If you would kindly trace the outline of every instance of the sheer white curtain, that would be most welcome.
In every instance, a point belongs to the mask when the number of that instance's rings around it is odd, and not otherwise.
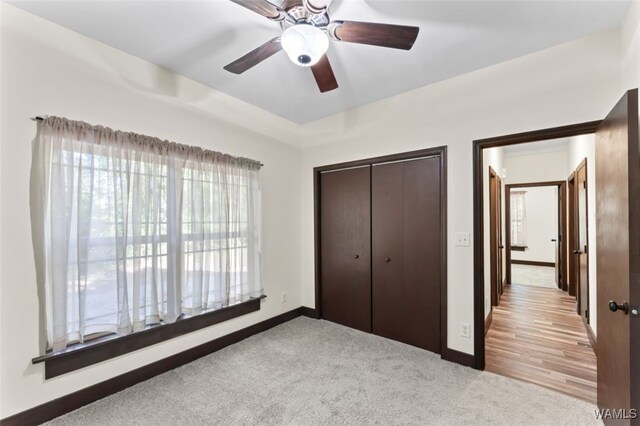
[[[511,218],[511,246],[527,246],[526,213],[526,191],[510,191],[510,200],[511,210],[510,214]]]
[[[59,350],[94,333],[113,332],[124,334],[139,330],[150,324],[175,322],[182,314],[192,315],[262,295],[260,248],[260,187],[258,162],[148,137],[50,116],[40,123],[34,147],[34,166],[40,171],[32,183],[32,190],[41,194],[33,208],[42,209],[41,237],[45,273],[42,282],[45,305],[48,349]]]

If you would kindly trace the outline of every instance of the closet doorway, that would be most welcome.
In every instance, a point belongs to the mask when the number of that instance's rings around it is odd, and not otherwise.
[[[446,347],[446,146],[394,155],[314,168],[315,197],[316,291],[316,310],[320,318],[439,353]]]

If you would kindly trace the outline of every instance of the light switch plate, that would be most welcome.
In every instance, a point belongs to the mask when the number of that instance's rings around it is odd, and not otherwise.
[[[460,323],[460,334],[461,336],[466,338],[470,338],[470,324],[465,322],[461,322],[463,323]]]
[[[470,245],[470,234],[465,232],[458,232],[456,233],[455,234],[455,244],[456,246],[465,247],[469,247]]]

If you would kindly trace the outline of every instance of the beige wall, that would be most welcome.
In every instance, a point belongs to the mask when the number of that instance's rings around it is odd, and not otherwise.
[[[513,154],[505,155],[505,166],[507,173],[506,183],[510,184],[566,180],[569,175],[567,171],[568,153],[568,148],[564,147],[556,152]]]
[[[557,222],[557,189],[552,187],[543,187],[541,188],[526,188],[527,194],[527,209],[528,249],[522,252],[518,251],[511,251],[512,259],[519,260],[550,262],[555,262],[556,248],[550,239],[557,238],[558,233]],[[504,163],[507,174],[506,184],[554,181],[562,181],[567,179],[568,148],[564,147],[556,152],[528,153],[515,153],[506,155]]]
[[[640,0],[632,0],[630,8],[621,31],[622,67],[623,74],[622,78],[623,82],[623,87],[625,90],[640,87]]]
[[[12,7],[1,2],[2,114],[0,157],[0,198],[2,205],[0,220],[0,275],[0,419],[139,367],[300,306],[299,265],[300,239],[299,199],[300,189],[297,179],[300,151],[296,146],[275,140],[280,131],[283,140],[287,139],[286,128],[274,129],[265,124],[273,117],[268,113],[223,95],[197,83],[164,71],[157,67]],[[40,114],[53,114],[169,139],[259,160],[266,164],[262,171],[263,197],[263,263],[265,292],[268,296],[260,311],[49,380],[44,381],[43,364],[31,365],[30,359],[39,355],[38,338],[38,308],[29,216],[29,177],[31,157],[31,142],[37,126],[27,118]],[[280,304],[280,292],[288,292],[288,303]],[[241,122],[248,119],[255,124]]]
[[[473,338],[460,337],[460,322],[473,323],[473,247],[455,247],[452,240],[455,232],[473,232],[472,185],[472,141],[476,139],[599,119],[605,115],[621,95],[620,42],[619,32],[611,32],[585,38],[416,90],[304,125],[301,171],[302,193],[301,207],[302,219],[302,287],[303,305],[314,307],[313,240],[313,193],[312,170],[315,166],[448,144],[448,236],[448,340],[450,348],[473,354]]]

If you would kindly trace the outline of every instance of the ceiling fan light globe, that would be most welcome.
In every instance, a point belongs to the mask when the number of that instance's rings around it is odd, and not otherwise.
[[[299,24],[287,28],[282,35],[281,40],[281,44],[291,61],[298,66],[307,67],[315,65],[327,51],[329,46],[329,41],[327,36],[323,31],[312,25],[306,24]]]

